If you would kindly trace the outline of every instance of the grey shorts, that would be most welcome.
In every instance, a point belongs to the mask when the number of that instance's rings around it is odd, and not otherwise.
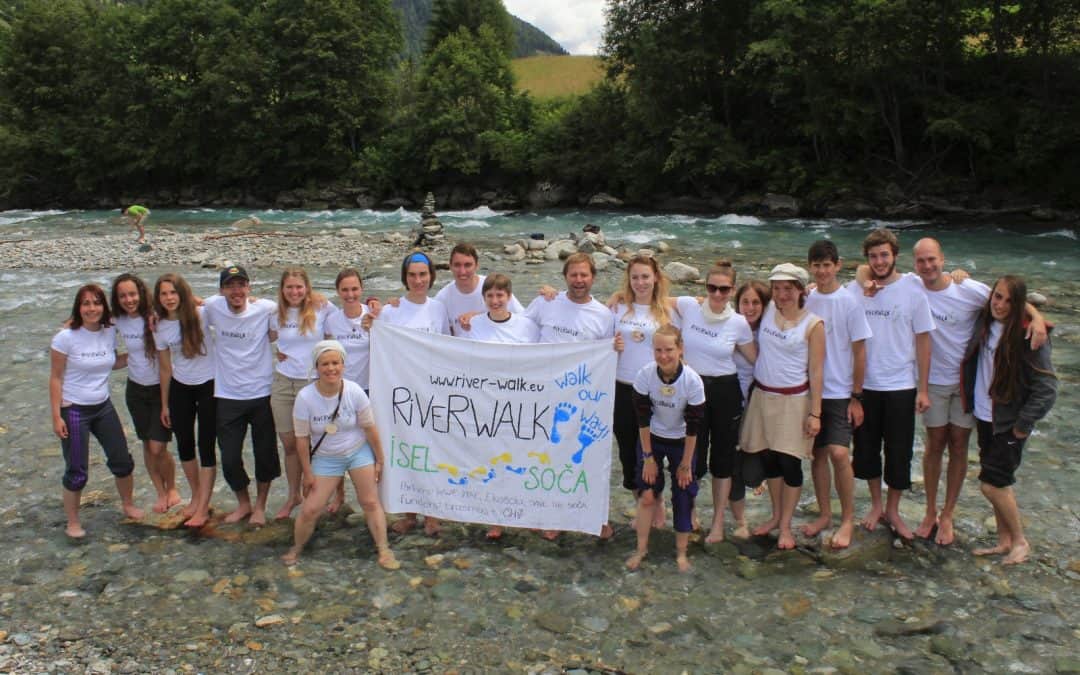
[[[293,409],[296,397],[300,390],[311,381],[306,379],[290,378],[275,370],[272,385],[272,391],[270,399],[275,428],[278,433],[293,433]]]
[[[967,429],[973,429],[976,421],[971,413],[964,412],[959,383],[952,385],[942,385],[928,384],[928,392],[931,404],[929,409],[922,414],[924,426],[929,428],[942,427],[950,425]]]
[[[814,448],[820,448],[830,445],[849,446],[852,438],[852,427],[848,418],[849,397],[842,399],[823,399],[820,430],[814,441]]]

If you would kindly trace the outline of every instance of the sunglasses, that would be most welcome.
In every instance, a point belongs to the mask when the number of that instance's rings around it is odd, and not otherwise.
[[[733,290],[733,286],[728,285],[720,286],[712,284],[706,284],[706,288],[709,293],[729,293]]]

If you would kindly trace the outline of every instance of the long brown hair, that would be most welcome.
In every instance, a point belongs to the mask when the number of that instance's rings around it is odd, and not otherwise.
[[[95,297],[103,307],[103,312],[101,322],[103,327],[112,325],[112,319],[108,302],[104,290],[97,284],[90,283],[79,288],[76,294],[71,316],[71,329],[77,329],[83,327],[83,319],[80,311],[80,307],[85,295],[91,295]]]
[[[126,281],[132,282],[136,287],[139,298],[137,309],[137,313],[143,320],[143,348],[151,364],[156,367],[157,361],[154,357],[156,350],[153,334],[150,326],[151,306],[147,286],[141,278],[131,273],[122,273],[112,282],[110,298],[112,313],[116,316],[127,314],[120,305],[118,289],[119,285]]]
[[[991,296],[980,315],[981,340],[984,344],[989,337],[990,327],[995,320],[992,314],[991,305],[993,294],[998,285],[1003,285],[1009,294],[1010,305],[1008,314],[1002,321],[1002,333],[994,354],[993,375],[989,389],[991,399],[996,402],[1012,402],[1021,394],[1020,386],[1023,381],[1023,367],[1025,359],[1030,359],[1025,343],[1026,325],[1025,327],[1027,290],[1025,281],[1020,277],[1013,275],[1006,275],[999,278],[992,288]]]
[[[160,295],[161,285],[166,282],[172,284],[179,297],[179,304],[176,310],[181,332],[181,351],[186,358],[192,359],[198,356],[207,354],[202,325],[194,299],[194,294],[190,286],[181,275],[173,273],[167,273],[160,276],[155,283],[153,297],[154,307],[159,316],[163,318],[167,316],[168,312],[160,303]]]
[[[315,310],[316,302],[324,300],[321,295],[313,291],[308,275],[305,269],[301,267],[287,267],[282,273],[279,284],[278,297],[278,317],[279,325],[283,325],[287,319],[289,306],[284,296],[284,283],[290,277],[298,277],[305,283],[306,293],[298,309],[298,328],[301,335],[306,334],[314,331],[316,326],[316,314]]]
[[[759,324],[764,315],[765,310],[771,300],[771,288],[759,280],[752,279],[743,283],[737,290],[734,297],[734,307],[736,312],[742,314],[738,311],[741,298],[746,292],[753,292],[757,294],[762,304],[762,316],[758,318]],[[752,324],[751,328],[755,328]]]
[[[627,307],[626,317],[633,316],[633,304],[635,295],[631,285],[631,271],[634,265],[642,264],[650,267],[655,277],[655,281],[649,303],[650,314],[658,326],[663,326],[670,323],[670,317],[668,312],[667,301],[669,293],[669,282],[655,258],[651,256],[638,254],[632,257],[625,269],[621,287],[621,295]]]

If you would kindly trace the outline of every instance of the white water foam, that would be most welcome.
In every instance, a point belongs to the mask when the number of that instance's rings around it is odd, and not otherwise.
[[[511,212],[509,211],[495,211],[486,205],[482,205],[473,209],[465,211],[449,211],[441,213],[440,216],[444,218],[454,218],[477,219],[490,218],[502,216]]]
[[[1034,235],[1039,238],[1049,238],[1053,237],[1058,238],[1065,238],[1075,240],[1079,239],[1078,238],[1076,230],[1070,229],[1062,229]]]
[[[19,210],[0,211],[0,226],[29,221],[48,216],[62,215],[69,212],[65,210],[49,210],[41,211]]]
[[[460,222],[449,222],[445,223],[446,227],[451,228],[490,228],[492,224],[480,220],[472,219],[468,219]]]
[[[665,239],[676,239],[677,235],[654,229],[649,229],[630,232],[625,233],[622,237],[625,241],[636,244],[642,244]]]

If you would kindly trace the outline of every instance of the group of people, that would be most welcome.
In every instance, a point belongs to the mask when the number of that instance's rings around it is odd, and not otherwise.
[[[377,488],[385,458],[369,400],[370,327],[374,321],[480,341],[530,343],[608,340],[618,354],[613,423],[624,487],[635,495],[637,547],[625,565],[636,570],[647,556],[650,531],[667,520],[662,496],[668,472],[678,568],[689,569],[688,536],[699,525],[695,503],[699,481],[708,474],[714,512],[705,541],[724,540],[726,510],[731,510],[736,538],[777,532],[781,550],[795,547],[794,515],[803,483],[803,460],[810,460],[820,516],[800,529],[810,537],[832,527],[830,491],[834,479],[842,513],[828,544],[846,548],[853,537],[855,478],[866,479],[871,499],[863,527],[886,525],[902,538],[926,537],[948,546],[954,539],[953,515],[966,472],[968,435],[977,427],[981,469],[979,479],[997,520],[998,545],[975,553],[1003,555],[1005,563],[1023,563],[1030,551],[1012,489],[1025,438],[1054,403],[1056,387],[1045,320],[1026,301],[1024,280],[1004,275],[990,288],[959,273],[947,274],[939,242],[924,238],[914,246],[915,275],[897,272],[898,242],[892,231],[873,231],[862,244],[866,263],[847,287],[840,282],[841,256],[829,239],[812,244],[806,268],[786,262],[773,268],[766,282],[751,280],[738,286],[734,266],[721,260],[706,273],[705,297],[674,297],[655,258],[639,254],[628,261],[620,288],[605,304],[591,294],[597,270],[590,255],[576,252],[563,263],[564,290],[548,289],[524,308],[505,274],[479,275],[479,253],[470,243],[454,246],[449,261],[454,279],[431,298],[437,267],[425,252],[409,253],[400,265],[404,296],[382,303],[364,299],[362,277],[356,269],[343,269],[335,281],[340,308],[315,291],[302,267],[283,270],[276,301],[252,298],[249,273],[240,266],[221,271],[218,295],[200,300],[180,274],[164,274],[150,290],[139,277],[123,273],[112,284],[111,299],[94,283],[78,289],[69,323],[52,340],[50,394],[54,430],[61,440],[65,464],[63,498],[69,538],[85,536],[79,517],[80,495],[86,481],[90,434],[102,445],[128,518],[144,516],[133,500],[133,461],[107,386],[110,370],[128,367],[126,401],[155,491],[157,513],[180,505],[174,461],[165,449],[173,434],[191,498],[182,508],[186,527],[207,524],[219,453],[224,478],[238,501],[224,521],[265,524],[269,487],[285,468],[288,496],[274,517],[296,515],[294,544],[282,558],[295,564],[322,513],[341,507],[344,475],[350,476],[383,568],[397,569]],[[913,532],[900,516],[899,501],[909,488],[916,412],[924,414],[927,515]],[[766,485],[773,510],[769,519],[751,530],[745,518],[745,490]],[[241,449],[250,428],[256,490],[253,500]],[[418,514],[404,514],[391,528],[403,534],[418,525]],[[936,507],[945,448],[949,456],[942,509]],[[439,520],[425,516],[424,531],[437,536]],[[504,532],[494,525],[486,535],[497,540]],[[117,351],[118,332],[127,351]]]

